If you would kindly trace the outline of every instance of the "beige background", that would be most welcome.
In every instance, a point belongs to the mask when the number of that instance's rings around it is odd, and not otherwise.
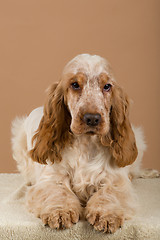
[[[1,151],[0,172],[16,172],[16,166],[11,156],[10,137],[10,127],[12,119],[17,115],[22,115],[27,114],[33,109],[43,104],[45,97],[45,89],[53,82],[58,80],[65,64],[76,55],[82,53],[86,53],[97,54],[109,59],[118,82],[124,87],[129,96],[133,99],[134,103],[131,110],[131,119],[134,124],[143,126],[145,132],[148,149],[144,157],[144,166],[160,169],[159,151],[160,145],[160,125],[159,104],[160,100],[159,85],[160,70],[159,66],[160,54],[160,23],[160,0],[111,0],[47,0],[39,1],[31,0],[0,0],[0,115],[0,147]]]

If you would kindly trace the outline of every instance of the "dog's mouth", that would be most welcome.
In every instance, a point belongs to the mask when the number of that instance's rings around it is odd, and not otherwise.
[[[97,134],[93,131],[89,131],[85,133],[88,135],[93,135]]]
[[[81,130],[77,131],[77,129],[75,132],[75,129],[70,129],[70,132],[73,134],[78,135],[82,135],[82,134],[90,136],[95,135],[97,135],[98,134],[96,130],[86,130],[88,131],[84,130],[80,131]]]

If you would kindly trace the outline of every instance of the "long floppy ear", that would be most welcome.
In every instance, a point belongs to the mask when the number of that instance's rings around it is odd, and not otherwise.
[[[47,164],[46,160],[49,159],[53,164],[55,160],[57,162],[61,161],[61,151],[69,140],[71,134],[69,133],[71,119],[70,114],[67,109],[64,103],[64,95],[62,87],[58,84],[54,84],[49,88],[48,93],[48,97],[44,107],[44,114],[42,118],[36,133],[32,139],[34,148],[30,151],[30,155],[33,160],[38,162],[42,164]]]
[[[102,144],[108,146],[109,146],[110,151],[112,156],[112,158],[119,167],[124,167],[133,163],[136,159],[138,153],[136,145],[135,138],[129,119],[129,101],[127,96],[124,92],[119,86],[115,85],[115,86],[113,90],[113,99],[112,106],[110,112],[110,131],[107,135],[102,137]]]

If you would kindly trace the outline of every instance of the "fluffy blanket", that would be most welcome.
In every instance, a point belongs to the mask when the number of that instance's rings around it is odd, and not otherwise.
[[[22,178],[19,174],[0,174],[0,239],[21,240],[51,240],[49,239],[56,240],[160,240],[160,178],[154,179],[136,179],[133,183],[138,196],[139,206],[136,216],[132,220],[126,221],[123,227],[114,234],[104,234],[104,233],[95,231],[86,221],[81,221],[73,226],[71,229],[63,230],[53,230],[43,225],[40,219],[36,218],[30,213],[28,213],[25,207],[24,200],[26,187],[24,186]]]

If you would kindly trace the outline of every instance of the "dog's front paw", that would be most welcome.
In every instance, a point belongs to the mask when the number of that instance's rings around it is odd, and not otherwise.
[[[64,229],[69,228],[74,224],[78,222],[79,218],[79,214],[78,210],[74,209],[64,210],[66,209],[54,209],[56,210],[51,210],[47,213],[44,213],[40,215],[40,217],[45,225],[49,225],[52,229]]]
[[[119,216],[115,213],[112,214],[112,213],[107,214],[102,208],[101,212],[100,210],[92,209],[94,210],[86,209],[86,218],[91,225],[93,225],[96,230],[101,231],[108,233],[113,233],[123,225],[124,220],[123,216]]]

